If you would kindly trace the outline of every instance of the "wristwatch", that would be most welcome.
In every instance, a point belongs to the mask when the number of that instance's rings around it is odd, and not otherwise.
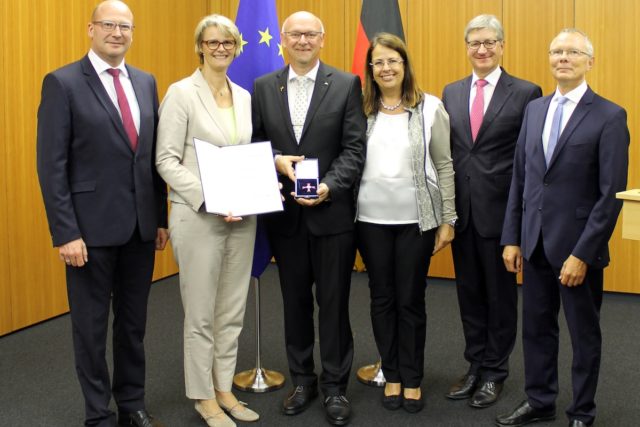
[[[457,218],[455,218],[451,220],[446,223],[453,227],[455,228],[456,222],[457,222]]]

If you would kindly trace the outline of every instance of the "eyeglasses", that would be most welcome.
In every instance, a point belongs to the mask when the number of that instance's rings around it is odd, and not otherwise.
[[[563,56],[564,53],[569,58],[570,58],[574,59],[580,57],[582,55],[592,56],[588,53],[577,49],[570,49],[566,50],[560,49],[553,49],[548,52],[551,57],[555,58],[559,58]]]
[[[395,68],[400,66],[404,61],[401,59],[396,58],[392,58],[390,59],[382,60],[377,60],[371,63],[369,63],[369,65],[376,69],[383,69],[385,65],[385,64],[389,66],[389,68]]]
[[[134,25],[130,23],[118,23],[111,21],[93,21],[92,23],[100,26],[104,31],[109,32],[113,32],[117,28],[119,28],[121,33],[129,33],[134,29]]]
[[[236,44],[235,40],[227,40],[221,41],[213,39],[209,40],[203,40],[202,43],[206,45],[210,50],[214,51],[218,49],[220,45],[226,50],[231,50]]]
[[[468,49],[473,50],[477,50],[481,47],[479,46],[484,46],[485,49],[490,50],[496,47],[497,43],[501,40],[497,40],[493,39],[494,40],[475,41],[467,42],[467,45]]]
[[[322,32],[314,31],[304,32],[300,32],[294,31],[292,32],[285,32],[283,33],[291,39],[295,41],[299,40],[304,36],[306,40],[310,41],[314,41],[323,34]]]

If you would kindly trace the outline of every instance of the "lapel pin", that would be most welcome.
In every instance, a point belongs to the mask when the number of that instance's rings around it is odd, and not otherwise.
[[[281,94],[284,90],[284,86],[281,86],[280,88]]]

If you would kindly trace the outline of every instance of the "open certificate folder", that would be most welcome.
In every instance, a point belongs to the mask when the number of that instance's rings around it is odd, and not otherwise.
[[[230,211],[233,216],[242,216],[283,210],[280,192],[273,157],[270,141],[220,147],[194,137],[194,143],[203,190],[206,212],[227,216]]]

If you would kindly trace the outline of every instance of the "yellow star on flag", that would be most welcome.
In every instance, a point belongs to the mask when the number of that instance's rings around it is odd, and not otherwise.
[[[258,31],[261,36],[261,38],[259,42],[259,44],[264,43],[266,43],[267,46],[270,47],[270,40],[274,37],[269,34],[269,29],[268,27],[264,30],[266,31]]]
[[[284,57],[283,56],[283,48],[281,44],[279,42],[278,45],[278,56]]]
[[[240,46],[240,53],[244,52],[243,51],[244,45],[248,44],[248,42],[244,40],[242,33],[240,33],[240,37],[241,41]]]

